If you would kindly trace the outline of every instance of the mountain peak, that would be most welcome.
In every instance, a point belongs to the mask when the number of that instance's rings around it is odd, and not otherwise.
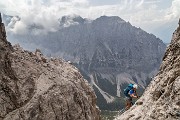
[[[74,15],[76,16],[65,16],[59,19],[61,27],[58,31],[44,35],[39,34],[35,36],[34,35],[20,36],[13,35],[8,37],[11,38],[16,39],[24,41],[28,36],[28,39],[34,39],[34,41],[28,41],[23,45],[34,47],[40,47],[44,53],[50,56],[56,56],[61,57],[64,59],[72,61],[80,70],[83,74],[95,87],[96,92],[98,96],[99,103],[99,107],[102,109],[116,110],[110,106],[106,103],[112,102],[116,95],[121,96],[124,94],[122,93],[124,84],[131,83],[135,82],[143,88],[149,83],[151,77],[156,74],[156,72],[159,67],[161,60],[163,54],[166,46],[158,39],[142,30],[132,26],[127,22],[118,17],[114,16],[102,16],[91,22],[87,24],[79,21],[84,21],[84,18]]]
[[[114,21],[112,22],[116,21],[120,21],[125,22],[124,20],[117,16],[102,16],[98,18],[97,17],[96,21]]]
[[[60,27],[69,27],[71,25],[83,24],[87,22],[88,20],[84,18],[80,17],[82,16],[76,15],[66,15],[68,16],[64,16],[59,19]]]
[[[6,33],[4,25],[1,18],[1,13],[0,15],[0,65],[0,77],[1,75],[0,84],[0,89],[1,97],[0,104],[4,107],[0,107],[0,120],[4,119],[7,120],[19,120],[24,119],[43,120],[56,119],[60,120],[65,119],[73,120],[71,119],[88,120],[100,120],[100,112],[96,105],[96,97],[94,92],[86,81],[82,76],[78,70],[74,66],[63,60],[52,58],[48,59],[38,50],[34,53],[24,50],[18,45],[13,47],[7,42],[6,37]]]
[[[180,48],[179,50],[180,42],[180,37],[179,39],[180,34],[179,27],[174,33],[170,44],[167,48],[161,65],[158,73],[154,78],[153,80],[147,88],[141,98],[136,102],[134,106],[120,116],[115,119],[116,120],[145,120],[150,119],[163,120],[167,119],[168,120],[179,120],[180,118],[180,90],[180,63],[179,59],[180,55]]]
[[[2,22],[1,12],[0,14],[0,46],[2,50],[11,49],[12,46],[11,45],[6,39],[6,33],[4,24]]]

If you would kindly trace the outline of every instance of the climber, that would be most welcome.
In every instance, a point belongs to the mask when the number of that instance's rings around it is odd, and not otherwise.
[[[124,88],[124,92],[126,103],[126,108],[125,109],[127,110],[133,105],[132,100],[132,98],[139,98],[136,92],[136,91],[138,87],[138,85],[136,84],[129,84],[126,88],[125,90]]]

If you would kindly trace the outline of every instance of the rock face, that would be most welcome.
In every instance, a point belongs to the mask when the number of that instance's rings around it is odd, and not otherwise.
[[[4,25],[5,24],[1,23],[0,30],[0,92],[0,120],[100,120],[100,113],[96,105],[96,98],[95,94],[91,88],[88,84],[83,78],[76,68],[68,63],[58,59],[53,59],[47,60],[41,53],[39,49],[34,53],[23,50],[20,46],[17,45],[13,47],[7,42],[5,32]]]
[[[40,34],[40,35],[32,33],[39,31],[38,27],[32,26],[27,27],[31,29],[29,29],[28,35],[23,35],[9,34],[10,38],[12,38],[12,41],[19,40],[18,42],[22,43],[26,48],[37,46],[46,54],[50,56],[60,56],[60,57],[73,62],[73,64],[77,66],[82,74],[92,85],[95,91],[98,98],[98,106],[102,109],[116,110],[114,108],[122,105],[116,105],[112,106],[111,103],[118,102],[116,100],[116,96],[122,96],[123,95],[122,91],[124,86],[129,83],[136,83],[143,89],[148,85],[151,79],[157,72],[163,56],[166,46],[161,40],[157,38],[153,35],[146,32],[139,28],[134,27],[130,23],[125,21],[118,17],[114,16],[109,17],[107,16],[101,16],[101,17],[91,21],[86,19],[81,18],[79,15],[74,18],[68,17],[62,17],[59,21],[59,30],[55,32],[51,32],[45,35]],[[15,23],[13,18],[11,22]]]
[[[168,47],[165,54],[158,74],[147,88],[144,93],[143,95],[136,103],[133,107],[122,115],[115,119],[118,120],[175,120],[179,120],[180,118],[180,25],[174,33],[173,36],[171,43]]]

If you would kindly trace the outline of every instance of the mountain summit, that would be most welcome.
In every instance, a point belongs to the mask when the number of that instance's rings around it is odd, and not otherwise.
[[[88,22],[83,18],[79,16],[67,16],[61,18],[59,23],[59,27],[58,31],[45,34],[36,35],[32,34],[35,30],[28,30],[32,32],[23,35],[9,34],[9,40],[16,41],[26,48],[38,48],[42,49],[43,53],[47,54],[49,57],[58,56],[66,60],[70,60],[75,66],[79,68],[84,77],[89,81],[95,90],[98,98],[98,104],[101,109],[113,109],[110,104],[116,101],[116,96],[123,97],[122,91],[128,83],[137,83],[142,90],[147,86],[151,79],[157,72],[163,56],[166,46],[160,39],[155,36],[144,31],[140,28],[136,28],[129,23],[116,16],[102,16],[94,20]]]
[[[75,15],[73,16],[64,16],[60,19],[59,20],[60,27],[68,27],[72,25],[84,24],[88,22],[88,19],[85,19],[80,16]]]

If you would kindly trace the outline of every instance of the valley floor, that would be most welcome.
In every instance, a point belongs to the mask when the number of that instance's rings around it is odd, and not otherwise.
[[[105,111],[101,111],[101,116],[102,120],[113,120],[116,116],[117,118],[117,116],[119,112],[120,111],[111,111],[103,110]]]

